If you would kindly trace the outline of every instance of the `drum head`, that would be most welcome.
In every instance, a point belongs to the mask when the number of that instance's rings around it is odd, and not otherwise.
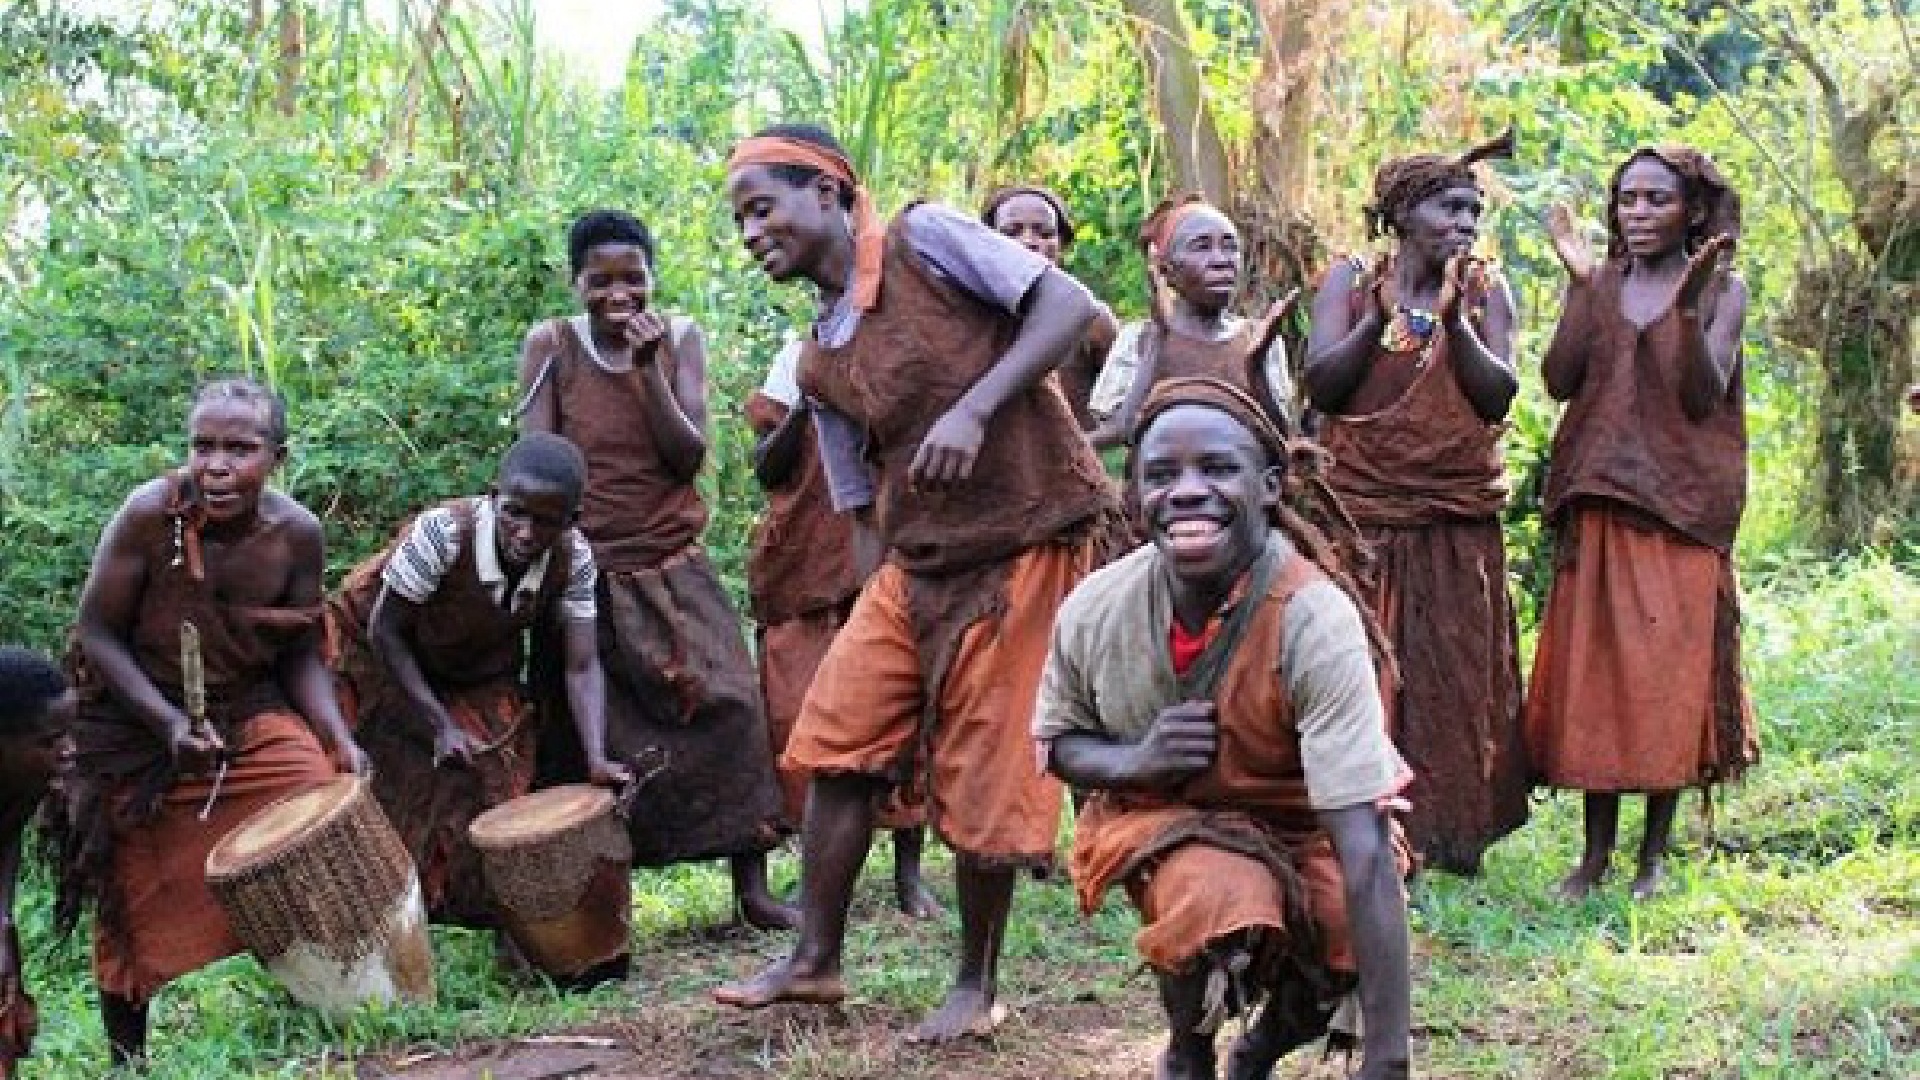
[[[614,794],[603,788],[582,784],[571,784],[545,789],[504,803],[477,816],[469,826],[469,836],[476,845],[488,847],[509,847],[565,833],[611,812],[615,804]]]
[[[229,874],[256,866],[297,845],[314,831],[324,825],[358,796],[364,797],[365,780],[359,776],[342,775],[318,788],[282,799],[261,809],[221,839],[209,853],[206,864],[206,873],[216,876]]]

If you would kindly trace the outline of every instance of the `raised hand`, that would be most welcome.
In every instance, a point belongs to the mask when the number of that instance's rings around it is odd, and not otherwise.
[[[1593,275],[1595,260],[1586,238],[1576,225],[1571,210],[1564,204],[1555,204],[1548,212],[1546,222],[1548,233],[1555,251],[1571,279],[1576,283],[1584,283]]]
[[[1260,325],[1260,330],[1255,344],[1249,355],[1249,363],[1255,365],[1261,364],[1274,343],[1280,336],[1297,308],[1301,290],[1296,286],[1286,295],[1270,306]]]
[[[626,320],[624,327],[628,344],[633,348],[635,363],[647,363],[657,358],[659,345],[665,338],[668,331],[668,320],[659,313],[644,309]]]
[[[1175,705],[1161,711],[1142,740],[1133,747],[1127,773],[1133,784],[1152,791],[1175,788],[1210,768],[1218,751],[1218,729],[1215,705],[1208,701],[1193,701]]]
[[[1702,299],[1718,296],[1725,283],[1726,276],[1730,269],[1732,240],[1730,236],[1722,234],[1713,237],[1700,247],[1690,259],[1686,270],[1676,288],[1674,305],[1684,312],[1698,312]]]

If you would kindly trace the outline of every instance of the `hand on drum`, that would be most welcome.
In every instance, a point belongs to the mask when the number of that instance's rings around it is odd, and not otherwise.
[[[622,764],[603,759],[588,763],[588,780],[592,785],[619,791],[633,782],[634,778],[632,771]]]
[[[436,768],[450,763],[462,766],[471,766],[478,755],[483,752],[483,747],[468,733],[449,720],[436,727],[433,762]]]
[[[366,775],[370,772],[371,760],[362,748],[353,740],[349,739],[332,750],[331,757],[338,772],[360,775]]]

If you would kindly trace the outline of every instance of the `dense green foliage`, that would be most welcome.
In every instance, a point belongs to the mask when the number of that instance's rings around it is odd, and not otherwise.
[[[597,205],[634,209],[660,237],[660,305],[697,318],[711,343],[712,450],[702,483],[717,510],[706,541],[735,583],[757,504],[741,407],[780,339],[808,315],[810,297],[766,282],[745,260],[717,189],[730,142],[772,119],[824,118],[845,138],[885,209],[921,194],[971,206],[994,182],[1037,178],[1065,193],[1082,226],[1068,266],[1126,317],[1145,307],[1144,273],[1131,237],[1169,175],[1136,44],[1117,0],[871,0],[811,44],[768,25],[760,0],[680,0],[637,42],[623,86],[589,87],[536,47],[525,0],[462,3],[429,35],[431,0],[414,0],[401,26],[370,21],[362,0],[306,3],[304,63],[286,110],[274,27],[248,27],[244,4],[181,0],[164,22],[93,21],[50,0],[0,0],[0,640],[58,649],[99,529],[132,485],[179,461],[189,388],[207,374],[240,369],[269,379],[291,399],[295,446],[280,483],[325,517],[335,571],[369,552],[419,506],[482,486],[509,436],[515,362],[527,326],[573,308],[563,253],[566,222]],[[1920,520],[1913,506],[1886,506],[1880,549],[1835,567],[1810,558],[1821,368],[1774,332],[1800,269],[1844,233],[1849,199],[1817,132],[1805,76],[1755,37],[1755,21],[1786,18],[1828,61],[1847,91],[1913,75],[1913,42],[1887,2],[1648,0],[1423,1],[1363,7],[1336,44],[1313,142],[1313,214],[1330,251],[1361,247],[1360,210],[1377,160],[1411,148],[1460,146],[1514,120],[1522,158],[1501,168],[1484,233],[1521,300],[1523,392],[1507,445],[1516,494],[1508,519],[1516,589],[1529,622],[1547,578],[1537,492],[1555,414],[1536,375],[1562,282],[1539,221],[1551,202],[1571,198],[1594,220],[1609,169],[1632,146],[1677,138],[1709,149],[1744,190],[1749,213],[1739,261],[1754,295],[1746,348],[1754,484],[1738,553],[1751,601],[1748,652],[1769,760],[1724,806],[1713,857],[1687,860],[1675,896],[1635,909],[1616,895],[1567,909],[1541,899],[1577,844],[1565,801],[1492,855],[1485,880],[1422,885],[1417,914],[1430,947],[1417,1008],[1433,1067],[1454,1076],[1892,1076],[1918,1073],[1920,791],[1913,780],[1920,598],[1911,567]],[[502,986],[477,935],[441,935],[442,1006],[360,1018],[340,1030],[293,1008],[244,961],[188,979],[158,1012],[158,1076],[298,1074],[323,1054],[550,1028],[629,1000],[615,991],[580,1000]],[[641,950],[665,956],[644,982],[689,1036],[781,1076],[941,1075],[939,1058],[868,1067],[820,1049],[846,1041],[831,1028],[764,1032],[764,1046],[685,1004],[745,958],[689,929],[724,916],[724,875],[709,867],[643,875]],[[1039,1011],[1102,995],[1134,1002],[1128,1030],[1143,1045],[1155,1023],[1143,984],[1127,984],[1129,917],[1115,904],[1084,925],[1058,882],[1026,894],[1010,948],[1016,999]],[[30,978],[42,1002],[42,1076],[98,1076],[104,1059],[80,942],[50,938],[44,877],[34,876],[22,900]],[[1259,24],[1241,0],[1187,0],[1194,42],[1229,140],[1250,128],[1243,87],[1260,62]],[[856,991],[889,1010],[930,1004],[942,979],[936,931],[865,926]]]
[[[661,234],[661,304],[698,318],[713,345],[714,450],[705,483],[718,508],[709,543],[732,578],[756,504],[739,410],[765,358],[807,309],[800,290],[772,288],[746,266],[718,193],[719,164],[732,140],[771,118],[825,117],[844,135],[886,207],[921,193],[970,204],[993,182],[1032,176],[1063,189],[1084,224],[1070,266],[1125,315],[1144,307],[1143,270],[1131,247],[1135,222],[1167,181],[1131,38],[1102,3],[873,4],[830,28],[818,49],[767,25],[749,0],[682,1],[637,43],[625,85],[608,92],[573,81],[563,63],[535,48],[531,9],[522,3],[454,8],[429,51],[413,47],[427,4],[398,28],[371,22],[358,2],[306,6],[304,69],[290,113],[280,111],[273,28],[249,28],[235,5],[187,2],[165,25],[87,22],[44,0],[12,0],[0,36],[0,123],[4,123],[5,294],[0,313],[0,596],[0,639],[57,644],[98,529],[128,488],[178,459],[185,398],[197,378],[237,368],[270,378],[292,400],[296,443],[281,483],[327,518],[336,567],[364,554],[419,505],[480,485],[505,438],[519,337],[537,318],[570,310],[562,246],[567,220],[597,204],[633,207]],[[1523,159],[1503,171],[1485,245],[1506,264],[1525,317],[1522,360],[1538,355],[1555,314],[1560,276],[1537,223],[1549,202],[1578,195],[1590,216],[1608,168],[1631,145],[1677,136],[1711,148],[1749,191],[1743,266],[1757,296],[1748,354],[1756,484],[1742,551],[1749,559],[1801,543],[1810,448],[1809,370],[1768,328],[1794,271],[1800,201],[1837,220],[1843,201],[1809,150],[1804,175],[1784,177],[1772,144],[1748,140],[1727,118],[1778,108],[1792,80],[1762,63],[1725,112],[1678,91],[1673,45],[1697,40],[1716,67],[1747,59],[1721,21],[1644,4],[1645,18],[1607,20],[1555,3],[1512,3],[1467,20],[1438,4],[1352,19],[1328,84],[1327,120],[1314,138],[1321,231],[1334,251],[1361,244],[1358,208],[1377,157],[1417,145],[1453,145],[1511,118],[1520,125]],[[1510,439],[1516,569],[1530,601],[1543,583],[1535,491],[1554,412],[1530,377]],[[1198,4],[1193,35],[1229,136],[1247,124],[1237,93],[1258,60],[1258,25],[1235,4]],[[1843,4],[1813,32],[1826,47],[1886,16]],[[1874,53],[1847,69],[1865,80],[1897,58]]]

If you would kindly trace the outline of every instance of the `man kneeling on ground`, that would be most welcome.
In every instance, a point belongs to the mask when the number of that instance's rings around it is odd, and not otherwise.
[[[1326,1032],[1342,999],[1357,987],[1364,1028],[1362,1078],[1408,1076],[1409,988],[1404,839],[1387,809],[1411,776],[1386,735],[1367,622],[1324,536],[1283,504],[1289,445],[1245,392],[1213,379],[1177,379],[1157,387],[1136,420],[1134,477],[1153,543],[1089,577],[1061,607],[1037,705],[1035,733],[1053,773],[1094,794],[1079,820],[1071,867],[1082,909],[1092,912],[1109,886],[1122,885],[1143,917],[1137,947],[1157,974],[1170,1028],[1157,1077],[1215,1078],[1214,1034],[1225,1018],[1266,999],[1257,1023],[1231,1050],[1228,1077],[1268,1078],[1278,1057]]]

